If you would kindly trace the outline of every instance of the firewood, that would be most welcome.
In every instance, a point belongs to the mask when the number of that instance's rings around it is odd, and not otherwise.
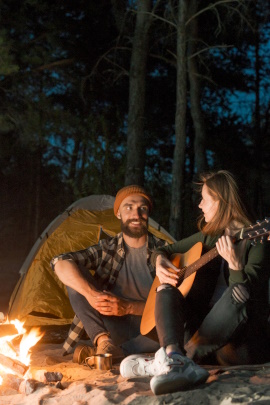
[[[45,375],[46,381],[47,382],[58,382],[62,380],[63,376],[63,374],[59,372],[45,372],[44,377]]]
[[[31,377],[39,381],[44,383],[57,382],[62,380],[63,376],[63,374],[59,372],[50,372],[46,370],[35,370],[31,369]]]
[[[19,388],[19,392],[23,394],[28,395],[32,393],[39,387],[41,383],[33,379],[27,379],[22,381]]]
[[[29,367],[19,361],[6,356],[2,354],[0,354],[0,364],[5,367],[12,371],[16,374],[21,377],[23,377]]]
[[[3,341],[0,345],[0,353],[4,353],[4,355],[12,358],[17,356],[18,353],[16,349],[12,343],[13,342]]]
[[[55,385],[55,388],[63,390],[65,389],[65,386],[60,382],[62,381],[58,381]]]
[[[1,376],[3,380],[2,382],[2,386],[6,388],[10,388],[18,391],[20,385],[23,380],[23,379],[15,375],[11,374],[1,373]]]

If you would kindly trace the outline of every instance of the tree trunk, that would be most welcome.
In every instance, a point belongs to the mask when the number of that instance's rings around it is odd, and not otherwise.
[[[81,139],[78,137],[80,136],[76,134],[76,136],[74,142],[74,146],[71,158],[71,160],[68,178],[69,180],[74,181],[76,174],[76,169],[78,158],[78,156],[81,144]]]
[[[175,135],[175,143],[173,164],[172,173],[172,192],[170,218],[170,232],[176,239],[180,239],[182,235],[182,223],[183,201],[182,201],[184,186],[185,151],[186,135],[186,87],[186,30],[185,25],[187,17],[187,0],[179,0],[178,11],[177,38],[177,72],[176,95]]]
[[[198,68],[196,56],[194,56],[197,50],[198,26],[197,18],[193,18],[188,25],[188,57],[187,61],[190,90],[190,103],[191,113],[195,134],[194,146],[195,158],[195,169],[200,173],[207,170],[207,163],[205,147],[205,140],[206,136],[204,119],[200,104],[201,94],[201,89]],[[189,19],[197,12],[198,0],[190,0],[189,7]]]
[[[138,0],[137,5],[137,11],[135,31],[134,33],[130,68],[129,79],[129,103],[128,122],[127,145],[127,157],[125,183],[126,185],[133,184],[143,184],[144,180],[145,150],[144,124],[145,120],[144,114],[145,110],[145,85],[147,58],[149,39],[150,18],[148,13],[151,9],[151,0]]]
[[[40,140],[35,155],[36,166],[35,169],[36,169],[35,176],[35,207],[34,205],[35,212],[33,220],[33,232],[34,240],[38,240],[37,239],[40,233],[40,220],[41,198],[41,185],[42,157],[42,152],[40,142]]]
[[[263,216],[264,210],[263,206],[262,179],[262,175],[261,170],[263,159],[263,152],[262,154],[263,143],[261,127],[260,104],[261,104],[260,99],[260,71],[261,67],[260,54],[260,36],[259,15],[257,15],[256,27],[255,56],[255,92],[256,96],[255,109],[255,140],[254,144],[255,148],[255,162],[254,195],[254,210],[260,218]]]

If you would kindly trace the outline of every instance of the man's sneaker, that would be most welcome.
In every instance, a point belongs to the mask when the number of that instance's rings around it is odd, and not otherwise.
[[[174,353],[170,356],[167,355],[164,348],[161,348],[156,354],[164,360],[160,365],[159,372],[151,379],[150,384],[151,389],[154,394],[157,395],[170,393],[187,389],[206,381],[209,375],[209,373],[201,367],[194,363],[193,361],[182,355]]]
[[[121,362],[120,367],[120,373],[122,377],[129,378],[143,376],[154,376],[155,374],[155,357],[149,357],[145,356],[144,358],[141,354],[135,354],[127,357]]]
[[[125,357],[123,350],[118,346],[114,345],[111,340],[103,340],[98,346],[96,352],[96,354],[105,354],[107,353],[112,354],[112,362],[113,364],[118,363]]]
[[[85,345],[79,344],[75,349],[73,356],[73,362],[76,363],[83,364],[85,363],[85,359],[96,354],[96,347]]]

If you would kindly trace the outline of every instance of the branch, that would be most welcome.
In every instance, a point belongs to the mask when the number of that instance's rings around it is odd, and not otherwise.
[[[221,5],[223,5],[231,3],[235,3],[244,4],[242,0],[220,0],[215,3],[211,4],[203,9],[199,11],[192,16],[187,20],[186,24],[187,26],[190,22],[201,14],[212,9],[216,12],[219,28],[221,25],[220,18],[218,13],[216,9],[216,6]],[[227,7],[240,15],[241,19],[246,22],[247,26],[249,26],[250,29],[254,31],[254,30],[252,26],[244,15],[244,14],[240,12],[237,8],[234,8],[230,6]]]
[[[194,53],[187,58],[190,59],[191,59],[195,57],[196,56],[197,56],[202,53],[208,51],[212,49],[228,48],[232,48],[234,46],[232,45],[219,45],[215,46],[209,46]]]
[[[201,14],[214,8],[215,9],[217,5],[229,3],[240,3],[238,2],[242,0],[220,0],[215,3],[213,3],[201,10],[196,13],[191,17],[187,20],[186,24],[187,26],[190,22]]]
[[[108,60],[110,59],[107,59],[107,55],[112,51],[117,49],[118,50],[127,50],[131,52],[131,48],[125,47],[113,47],[108,50],[102,55],[100,57],[97,61],[93,68],[92,67],[91,73],[87,76],[85,77],[87,78],[92,76],[100,63],[101,63],[102,60],[106,58],[106,60]],[[111,60],[110,63],[113,63]]]
[[[177,26],[177,25],[173,23],[166,19],[159,16],[158,16],[152,12],[144,12],[144,14],[148,14],[154,18],[162,21],[170,25],[172,25],[176,30]],[[132,12],[137,13],[136,11],[132,10]]]
[[[51,69],[55,67],[61,66],[68,65],[74,62],[74,58],[69,58],[71,59],[67,59],[61,60],[44,65],[40,66],[37,68],[33,69],[33,71],[39,71],[47,69]]]
[[[218,45],[216,46],[207,46],[206,48],[202,49],[195,53],[189,56],[188,59],[195,58],[193,57],[197,56],[202,53],[212,49],[229,48],[234,46],[232,45],[222,45],[218,46]],[[174,67],[176,67],[176,62],[173,61],[165,57],[155,54],[150,53],[149,57],[150,56],[156,59],[162,60],[171,65]],[[177,59],[177,55],[171,51],[169,50],[166,51],[173,56],[175,60]]]
[[[153,58],[161,60],[171,65],[176,68],[176,62],[174,62],[174,61],[162,56],[150,53],[149,56],[151,56]],[[176,55],[170,51],[168,49],[168,53],[171,54],[176,60]]]

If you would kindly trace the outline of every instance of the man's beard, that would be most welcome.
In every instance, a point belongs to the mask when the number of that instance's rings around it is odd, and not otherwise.
[[[147,234],[148,230],[148,221],[144,219],[140,219],[139,221],[141,225],[141,227],[139,228],[132,228],[132,230],[129,226],[129,224],[133,222],[133,220],[128,220],[124,223],[125,222],[121,221],[121,229],[123,233],[132,238],[139,238]]]

